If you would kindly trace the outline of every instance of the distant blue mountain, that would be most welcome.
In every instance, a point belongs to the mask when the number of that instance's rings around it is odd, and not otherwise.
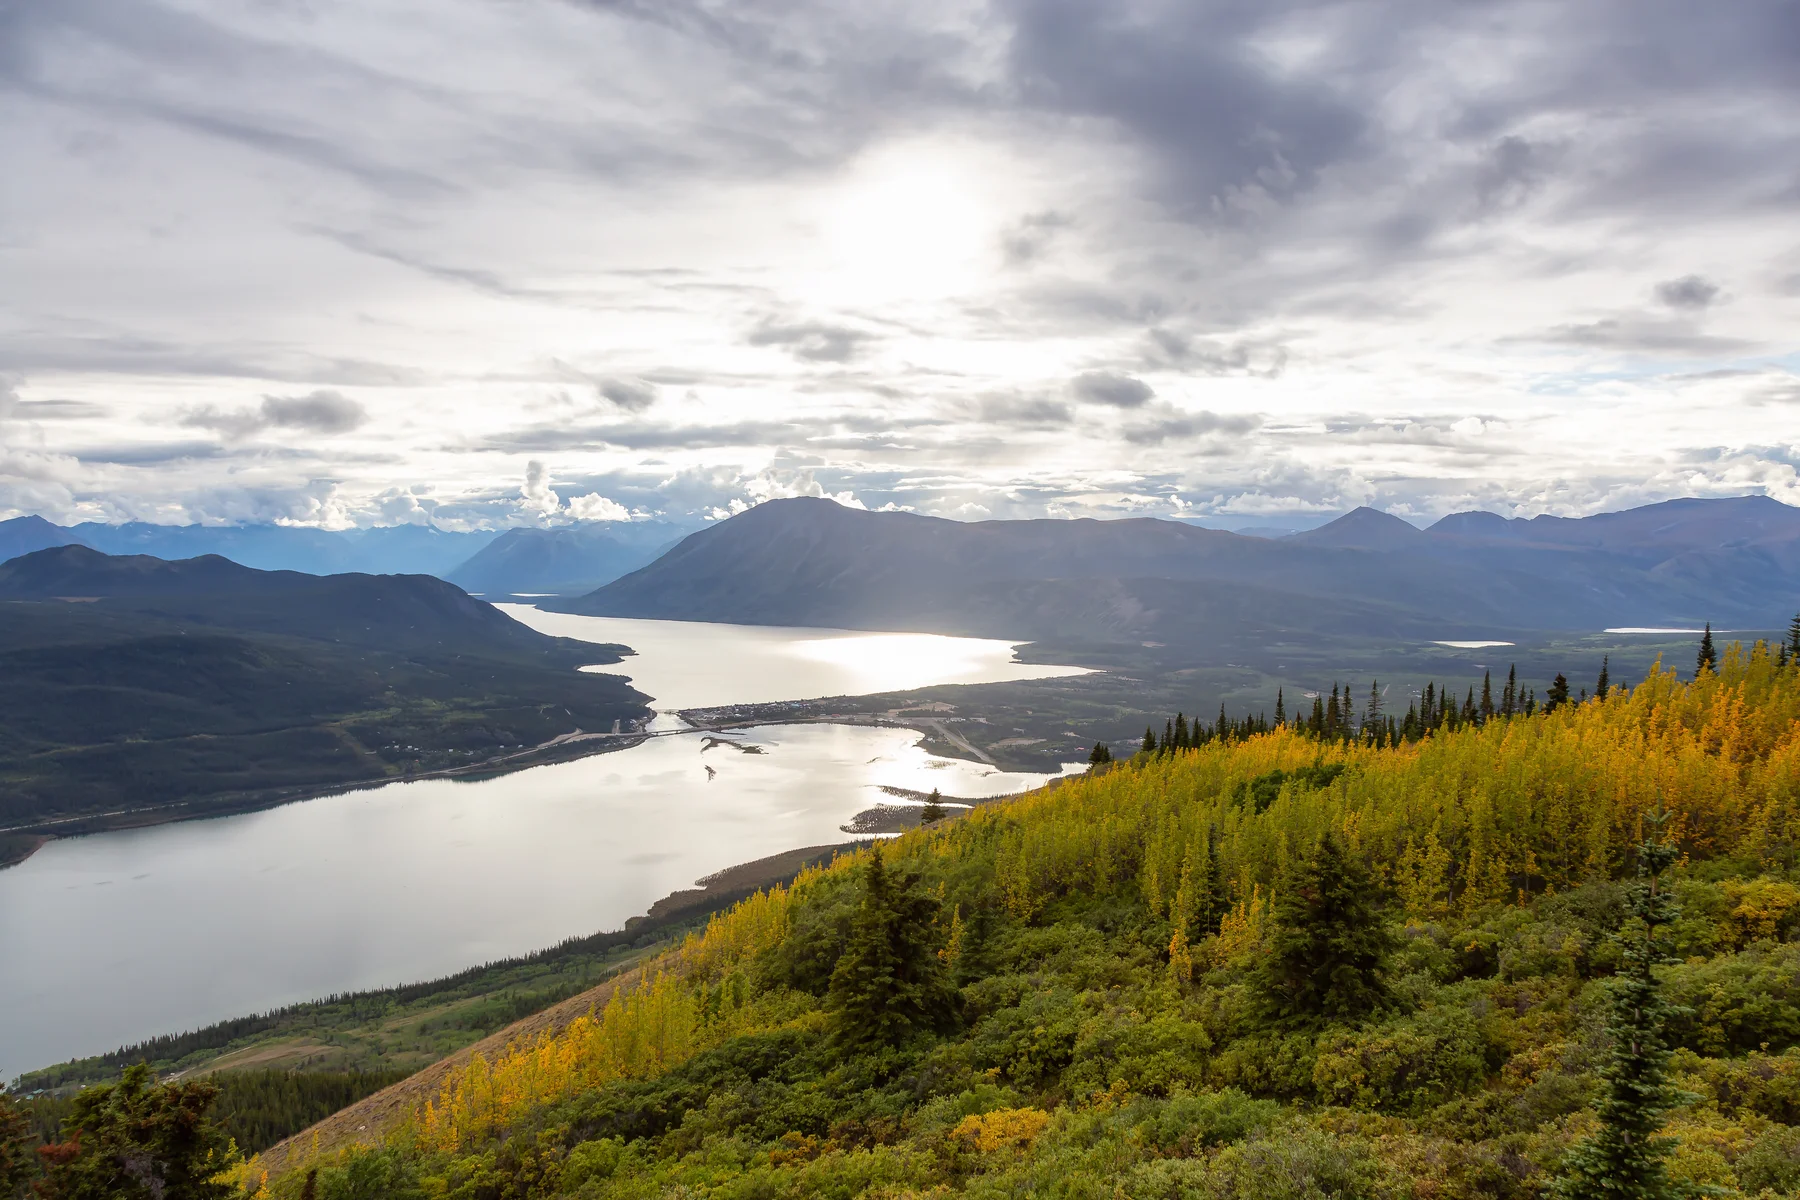
[[[259,570],[289,570],[318,575],[346,573],[444,575],[499,536],[497,531],[459,533],[412,525],[336,531],[276,525],[211,526],[196,525],[171,526],[136,522],[120,524],[84,523],[67,530],[70,539],[113,555],[147,554],[168,561],[214,554]]]
[[[546,529],[529,528],[461,533],[411,525],[338,531],[264,524],[230,526],[85,523],[65,528],[34,514],[0,522],[0,562],[42,549],[71,544],[88,546],[110,555],[147,555],[170,561],[216,555],[257,570],[285,570],[313,574],[426,574],[449,580],[469,590],[494,595],[525,592],[574,594],[589,591],[643,566],[701,526],[696,522],[591,522]]]
[[[593,523],[547,529],[523,528],[508,530],[444,577],[469,591],[491,598],[509,593],[581,595],[647,565],[699,526],[664,522]]]

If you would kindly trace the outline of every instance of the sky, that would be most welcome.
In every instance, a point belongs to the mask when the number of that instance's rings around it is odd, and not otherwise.
[[[957,518],[1166,515],[1226,526],[1297,527],[1367,503],[1421,523],[1457,510],[1584,515],[1680,496],[1767,494],[1800,505],[1800,9],[1785,0],[1483,0],[1390,2],[1029,0],[0,0],[0,518],[472,528],[728,515],[767,498],[809,494]]]

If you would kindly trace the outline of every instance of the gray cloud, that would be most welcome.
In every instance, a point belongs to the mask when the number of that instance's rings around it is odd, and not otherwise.
[[[1560,325],[1539,333],[1510,340],[1544,342],[1601,349],[1687,356],[1741,353],[1755,348],[1753,343],[1745,339],[1703,333],[1686,322],[1627,316],[1605,318],[1590,322]]]
[[[1718,285],[1698,275],[1688,275],[1683,277],[1658,283],[1654,289],[1657,300],[1669,307],[1686,310],[1702,310],[1710,306],[1718,297],[1721,289]]]
[[[1068,404],[1047,398],[997,395],[980,398],[974,415],[982,422],[1029,428],[1052,429],[1066,427],[1073,419],[1073,411]]]
[[[653,406],[658,398],[658,392],[654,384],[640,379],[610,378],[600,381],[596,386],[601,397],[624,411],[641,412]]]
[[[1285,345],[1265,340],[1241,339],[1230,341],[1208,338],[1196,338],[1159,326],[1150,330],[1146,336],[1145,360],[1150,366],[1175,368],[1206,375],[1246,374],[1271,378],[1279,376],[1287,365],[1288,355]]]
[[[1069,384],[1070,392],[1081,402],[1127,409],[1140,408],[1156,394],[1151,387],[1135,377],[1111,372],[1093,371],[1076,376]]]
[[[1208,411],[1186,413],[1171,409],[1154,419],[1127,425],[1122,432],[1124,439],[1133,445],[1156,445],[1169,441],[1185,440],[1216,433],[1241,436],[1257,429],[1261,423],[1260,418],[1246,415],[1224,416]]]
[[[180,418],[181,425],[216,430],[231,437],[246,437],[274,428],[325,434],[339,434],[353,431],[368,421],[369,415],[361,403],[336,391],[321,389],[302,396],[264,396],[259,407],[228,410],[206,405],[189,411]]]
[[[788,324],[767,323],[752,332],[746,340],[752,346],[774,346],[786,348],[795,358],[808,362],[845,363],[857,357],[863,345],[874,338],[872,334],[851,327],[820,322],[801,322]]]
[[[1024,266],[1042,257],[1051,243],[1056,233],[1074,223],[1069,216],[1055,211],[1026,214],[1002,235],[1001,248],[1004,259],[1009,266]]]

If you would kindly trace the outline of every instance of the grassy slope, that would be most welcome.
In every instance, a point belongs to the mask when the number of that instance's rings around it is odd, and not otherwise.
[[[1618,876],[1642,810],[1662,800],[1676,810],[1689,860],[1675,886],[1685,908],[1667,984],[1690,1012],[1675,1023],[1676,1068],[1691,1097],[1673,1117],[1674,1173],[1686,1184],[1791,1195],[1800,1182],[1800,1017],[1800,671],[1727,655],[1725,681],[1689,690],[1661,676],[1610,702],[1443,736],[1398,751],[1316,745],[1282,734],[1127,766],[900,840],[890,857],[918,871],[956,917],[939,926],[963,1004],[961,1028],[883,1054],[843,1057],[828,1048],[818,992],[860,884],[853,862],[741,907],[621,991],[604,1018],[445,1077],[432,1114],[389,1112],[387,1157],[446,1196],[643,1196],[681,1189],[721,1196],[957,1194],[1091,1196],[1540,1195],[1566,1146],[1591,1126],[1601,1000],[1622,910]],[[1244,977],[1267,929],[1267,898],[1291,852],[1324,827],[1337,830],[1389,881],[1404,945],[1391,966],[1397,1004],[1377,1020],[1302,1035],[1261,1027],[1246,1003]],[[1290,784],[1264,812],[1247,809],[1238,784],[1325,758],[1350,769],[1320,791]],[[1207,844],[1217,853],[1219,889],[1199,887]],[[292,1174],[272,1180],[280,1196],[299,1186]]]

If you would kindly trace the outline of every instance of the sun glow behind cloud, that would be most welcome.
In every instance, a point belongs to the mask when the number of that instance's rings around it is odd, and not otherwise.
[[[1287,4],[1256,7],[962,4],[620,9],[545,0],[240,6],[217,0],[74,6],[28,0],[1,19],[0,156],[16,169],[0,198],[0,515],[357,524],[420,520],[455,527],[646,513],[725,514],[760,497],[811,492],[956,516],[1167,514],[1222,521],[1302,522],[1367,502],[1420,519],[1460,508],[1576,513],[1681,495],[1762,492],[1799,502],[1800,246],[1784,203],[1800,148],[1800,100],[1783,57],[1785,6],[1751,0],[1722,19],[1677,6]],[[326,395],[340,419],[287,420]]]

